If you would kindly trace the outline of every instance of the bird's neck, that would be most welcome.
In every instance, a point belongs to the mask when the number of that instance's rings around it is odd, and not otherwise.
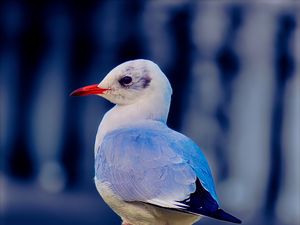
[[[105,114],[99,126],[96,138],[95,147],[95,155],[102,142],[104,136],[109,132],[119,128],[128,126],[147,120],[151,120],[160,121],[166,123],[169,111],[170,103],[170,96],[153,95],[139,101],[135,103],[128,105],[116,105],[110,110]]]

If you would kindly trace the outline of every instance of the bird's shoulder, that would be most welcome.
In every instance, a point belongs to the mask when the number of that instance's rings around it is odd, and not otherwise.
[[[197,145],[189,138],[182,134],[168,127],[165,123],[158,121],[147,120],[141,122],[135,123],[118,128],[111,131],[106,134],[103,139],[103,144],[98,147],[102,149],[108,147],[107,143],[113,143],[116,147],[115,141],[119,141],[118,143],[122,142],[128,145],[137,145],[141,143],[147,144],[155,144],[152,147],[153,151],[157,147],[168,145],[166,146],[171,149],[177,150],[189,149],[189,154],[193,153],[192,149],[197,151],[201,151]],[[156,144],[160,144],[159,146],[155,145]]]
[[[146,121],[134,122],[131,124],[119,127],[118,129],[115,129],[107,133],[104,137],[104,139],[115,138],[122,136],[122,138],[132,136],[140,136],[138,137],[146,136],[150,139],[157,137],[167,136],[171,138],[186,138],[184,135],[169,128],[165,123],[158,121],[148,120],[144,120]]]
[[[154,160],[157,159],[155,156],[162,158],[167,157],[172,158],[174,162],[179,158],[191,164],[195,170],[201,169],[203,171],[209,173],[208,164],[203,153],[196,143],[186,136],[170,128],[164,123],[157,121],[144,121],[146,122],[135,123],[131,125],[119,128],[109,132],[105,135],[101,144],[98,148],[98,152],[108,152],[108,154],[120,154],[126,152],[126,155],[131,155],[132,159],[136,157],[140,159],[150,159]]]

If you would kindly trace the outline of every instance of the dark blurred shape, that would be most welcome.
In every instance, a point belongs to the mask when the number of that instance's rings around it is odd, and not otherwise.
[[[280,186],[282,179],[282,171],[283,145],[282,141],[283,135],[283,122],[286,87],[288,81],[294,74],[294,61],[292,56],[289,51],[291,36],[295,30],[296,26],[295,18],[290,15],[281,15],[278,22],[278,31],[275,41],[276,56],[275,57],[276,75],[277,79],[276,79],[273,102],[274,100],[273,106],[271,130],[272,130],[271,134],[270,163],[270,172],[268,184],[268,190],[265,208],[266,214],[266,221],[270,222],[270,221],[274,220],[275,208],[279,196]]]
[[[230,121],[229,117],[228,106],[231,102],[231,97],[233,93],[232,85],[238,75],[239,69],[239,60],[234,48],[234,44],[236,39],[236,36],[242,24],[242,7],[234,5],[227,10],[229,21],[228,29],[225,34],[224,41],[221,46],[216,55],[216,63],[220,71],[220,76],[223,88],[223,99],[218,106],[215,115],[216,119],[220,125],[222,129],[223,135],[229,132],[230,128]],[[229,172],[228,159],[225,159],[229,156],[226,153],[226,142],[224,142],[224,138],[220,137],[220,142],[217,143],[216,150],[217,157],[219,168],[220,179],[227,179]]]
[[[132,5],[125,2],[122,2],[120,6],[122,14],[123,25],[120,28],[120,37],[118,37],[119,45],[116,55],[117,59],[117,64],[123,63],[124,61],[133,60],[131,59],[141,58],[145,55],[144,52],[144,48],[143,43],[145,43],[141,30],[142,25],[141,22],[141,14],[143,10],[145,2],[143,1],[133,1],[136,2]]]
[[[20,33],[19,42],[20,49],[18,49],[20,56],[20,72],[18,75],[18,83],[15,84],[18,96],[16,105],[18,108],[16,117],[18,129],[15,135],[16,135],[15,140],[10,153],[8,164],[10,168],[10,171],[13,175],[21,177],[28,178],[36,172],[33,159],[29,149],[29,144],[27,140],[28,130],[28,122],[27,118],[30,117],[28,107],[32,94],[32,87],[33,83],[32,81],[36,79],[36,67],[41,61],[41,57],[42,53],[45,49],[46,43],[44,43],[45,37],[43,30],[39,28],[43,27],[43,21],[39,18],[42,17],[40,7],[43,7],[43,2],[36,5],[27,5],[26,11],[27,11],[25,18],[28,22],[23,25],[27,28],[23,28],[24,32]]]
[[[173,90],[172,99],[168,121],[169,126],[174,129],[179,129],[182,124],[182,116],[187,104],[185,100],[187,97],[188,84],[190,75],[192,47],[191,42],[191,33],[190,28],[192,13],[192,4],[186,4],[182,7],[175,9],[169,22],[169,31],[173,40],[172,41],[174,46],[176,46],[173,51],[172,62],[168,69],[165,73],[169,75],[170,82],[172,85]]]

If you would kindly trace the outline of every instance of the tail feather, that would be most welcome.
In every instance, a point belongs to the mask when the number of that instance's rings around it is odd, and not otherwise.
[[[225,221],[234,223],[241,224],[242,222],[241,220],[233,216],[221,209],[219,209],[212,213],[209,213],[207,216],[217,219]]]
[[[214,199],[210,193],[205,189],[203,187],[199,179],[197,179],[196,182],[196,190],[195,192],[191,194],[189,198],[185,200],[180,202],[188,206],[181,211],[183,211],[187,213],[191,213],[201,215],[203,215],[217,219],[229,222],[236,223],[240,224],[242,221],[219,208],[219,205],[216,199]]]

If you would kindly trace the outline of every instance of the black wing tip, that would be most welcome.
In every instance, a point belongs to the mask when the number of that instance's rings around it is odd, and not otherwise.
[[[195,192],[191,194],[189,198],[185,200],[180,202],[188,206],[182,211],[183,211],[187,213],[199,214],[221,220],[238,224],[242,224],[242,221],[226,212],[220,208],[217,202],[206,189],[205,190],[198,178],[196,181],[196,190]]]
[[[242,222],[241,220],[233,216],[221,209],[219,209],[213,213],[211,214],[213,215],[207,215],[216,219],[217,219],[225,221],[234,223],[239,224],[243,223]]]

